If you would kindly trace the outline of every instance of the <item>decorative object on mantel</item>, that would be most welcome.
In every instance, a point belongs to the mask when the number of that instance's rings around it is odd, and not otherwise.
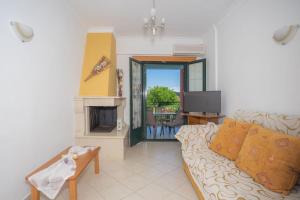
[[[155,36],[158,30],[159,31],[163,31],[165,27],[165,18],[161,18],[160,22],[161,23],[157,22],[156,10],[155,5],[155,0],[153,0],[153,6],[150,11],[150,15],[151,15],[149,19],[148,18],[144,18],[144,26],[145,30],[149,30],[151,31],[153,36]]]
[[[21,22],[11,21],[10,24],[12,28],[12,29],[16,35],[21,41],[21,42],[25,43],[23,42],[30,42],[32,39],[34,35],[33,29],[30,26],[20,23]]]
[[[85,82],[92,78],[94,76],[100,73],[106,69],[108,68],[111,63],[110,58],[109,60],[106,56],[102,56],[102,58],[96,63],[88,77],[84,80]]]
[[[275,31],[273,36],[273,40],[278,43],[282,45],[284,45],[286,44],[295,37],[296,34],[298,29],[300,28],[300,24],[297,24],[293,25],[285,26]]]
[[[116,71],[117,75],[118,85],[118,96],[121,97],[122,97],[123,93],[123,78],[124,74],[122,69],[117,69]]]

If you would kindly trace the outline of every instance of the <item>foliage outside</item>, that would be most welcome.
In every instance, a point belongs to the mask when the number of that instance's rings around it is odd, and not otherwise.
[[[171,89],[167,87],[157,86],[153,87],[148,90],[147,99],[147,107],[153,109],[154,107],[156,111],[158,109],[156,108],[162,109],[161,111],[171,112],[175,112],[178,111],[180,103],[180,99],[179,96],[177,96],[176,92]]]

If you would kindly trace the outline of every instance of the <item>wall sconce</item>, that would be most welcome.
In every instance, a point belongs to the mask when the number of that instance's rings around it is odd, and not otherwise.
[[[295,37],[296,34],[298,29],[300,28],[300,25],[298,24],[294,25],[285,26],[275,31],[273,36],[273,40],[278,43],[282,45],[284,45],[286,44]]]
[[[22,42],[30,42],[32,39],[34,35],[33,29],[30,26],[20,23],[21,22],[11,21],[10,24],[12,28],[12,29],[16,35],[21,41]]]

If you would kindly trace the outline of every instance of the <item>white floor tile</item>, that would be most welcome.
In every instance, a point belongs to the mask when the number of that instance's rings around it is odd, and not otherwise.
[[[119,184],[117,180],[109,175],[105,173],[103,173],[99,175],[95,175],[90,178],[91,179],[87,181],[89,185],[97,190],[108,188],[116,185]]]
[[[185,181],[177,178],[171,175],[172,174],[169,174],[165,175],[160,178],[153,183],[156,184],[162,187],[163,188],[165,188],[169,190],[173,191],[177,189],[184,184],[185,184]]]
[[[122,199],[123,200],[146,200],[144,198],[139,195],[135,194],[132,194]]]
[[[147,179],[140,175],[136,175],[134,176],[133,176],[127,179],[120,181],[121,183],[125,185],[132,190],[135,191],[144,187],[151,182],[151,181]]]
[[[129,178],[135,175],[134,173],[130,171],[126,168],[122,168],[122,169],[114,171],[115,172],[108,172],[108,174],[114,178],[119,181]]]
[[[111,187],[101,190],[100,191],[100,195],[104,197],[105,200],[119,200],[126,197],[127,196],[133,192],[134,191],[132,191],[123,185],[122,184],[118,184]]]
[[[190,183],[188,184],[186,184],[180,187],[176,190],[176,193],[184,197],[189,200],[198,200],[198,198],[195,192]]]
[[[164,174],[164,173],[153,167],[152,169],[148,169],[147,171],[144,171],[140,173],[139,174],[145,178],[152,181],[159,178],[160,177]]]
[[[180,195],[176,194],[173,194],[165,198],[165,200],[187,200],[187,199]]]
[[[136,192],[144,198],[148,200],[162,200],[166,198],[166,197],[171,195],[172,193],[169,191],[159,186],[154,184],[151,184],[145,187],[140,190],[139,190]]]
[[[142,142],[133,147],[128,149],[126,159],[122,161],[109,160],[108,158],[101,158],[100,165],[100,174],[96,175],[92,164],[87,167],[87,168],[78,179],[78,200],[197,200],[197,197],[193,189],[182,168],[182,160],[180,148],[180,144],[177,142]],[[69,200],[67,184],[66,184],[56,199],[57,200]],[[47,200],[47,198],[42,196],[41,200]]]

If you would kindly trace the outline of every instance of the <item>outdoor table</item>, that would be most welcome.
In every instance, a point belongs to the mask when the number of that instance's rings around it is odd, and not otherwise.
[[[158,121],[164,121],[168,120],[171,121],[171,120],[175,118],[173,117],[177,115],[176,114],[175,112],[156,112],[155,111],[154,116]]]

